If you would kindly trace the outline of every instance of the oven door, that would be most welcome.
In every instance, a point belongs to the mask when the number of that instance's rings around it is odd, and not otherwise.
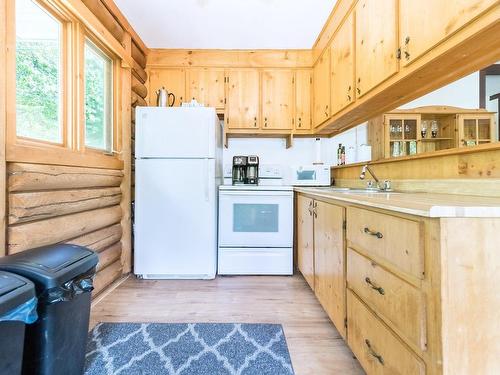
[[[293,243],[293,193],[284,191],[221,191],[219,198],[219,247],[292,247]]]

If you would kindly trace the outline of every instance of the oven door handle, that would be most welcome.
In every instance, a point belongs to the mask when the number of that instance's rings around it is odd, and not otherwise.
[[[260,197],[265,196],[274,197],[279,196],[290,197],[294,196],[292,191],[275,191],[271,192],[267,191],[260,191],[256,190],[254,191],[220,191],[220,195],[223,196],[247,196],[251,197],[260,196]]]

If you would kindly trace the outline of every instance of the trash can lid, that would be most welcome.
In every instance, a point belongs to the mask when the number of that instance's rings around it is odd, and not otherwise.
[[[0,316],[1,316],[32,299],[35,295],[35,289],[33,283],[23,277],[8,272],[0,271]]]
[[[68,244],[57,244],[24,251],[20,253],[0,258],[0,270],[9,271],[23,276],[34,282],[37,290],[44,290],[58,286],[78,276],[87,272],[96,266],[98,262],[98,257],[93,251],[87,248],[80,246]]]

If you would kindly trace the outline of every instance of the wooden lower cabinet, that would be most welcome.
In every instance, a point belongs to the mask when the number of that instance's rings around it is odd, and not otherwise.
[[[313,202],[311,199],[298,194],[296,202],[296,209],[297,215],[296,222],[297,244],[297,268],[302,274],[309,285],[314,291],[314,251],[313,247],[314,243]]]
[[[345,317],[345,265],[344,234],[343,225],[345,208],[320,201],[314,201],[313,205],[314,221],[314,266],[315,294],[342,337],[346,338]]]
[[[348,290],[347,297],[348,344],[367,373],[385,375],[389,374],[412,375],[425,375],[425,365],[421,359],[417,356],[381,321],[369,309],[352,291]]]
[[[441,375],[500,374],[500,346],[497,314],[500,309],[500,299],[498,294],[500,259],[497,255],[500,229],[500,218],[430,218],[353,204],[299,192],[297,196],[297,233],[298,267],[314,291],[321,304],[368,374]]]

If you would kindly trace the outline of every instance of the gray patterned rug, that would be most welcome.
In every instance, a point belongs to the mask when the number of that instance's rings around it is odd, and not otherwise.
[[[152,374],[191,375],[268,375],[294,374],[282,326],[277,324],[215,324],[209,323],[183,324],[100,323],[90,332],[87,350],[85,375],[140,375]]]

